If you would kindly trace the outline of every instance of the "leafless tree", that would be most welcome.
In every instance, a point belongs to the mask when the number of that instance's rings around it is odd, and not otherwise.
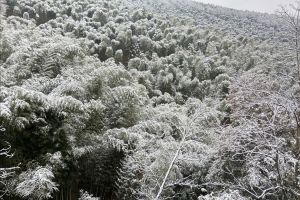
[[[276,11],[279,18],[283,20],[287,26],[288,34],[292,36],[293,39],[289,44],[290,49],[294,55],[294,59],[296,64],[297,75],[295,79],[295,83],[296,81],[300,86],[300,59],[299,57],[300,45],[299,41],[300,37],[300,1],[296,1],[296,4],[289,4],[289,6],[283,6],[281,5],[279,10]],[[294,103],[294,105],[292,111],[296,125],[296,133],[295,140],[296,138],[295,155],[297,160],[299,160],[300,158],[300,118],[299,101],[298,103],[299,98],[297,97],[296,96],[297,102]],[[298,161],[295,166],[295,177],[299,176],[300,167],[299,165],[299,161]],[[297,193],[300,193],[300,186],[297,179],[294,182],[294,184],[297,189]]]
[[[6,179],[14,174],[15,169],[19,168],[17,167],[1,168],[0,166],[0,184],[2,189],[0,191],[0,198],[1,198],[5,195],[7,191],[6,187],[6,183],[5,181]],[[6,147],[1,148],[0,151],[0,157],[6,157],[10,158],[14,155],[10,152],[11,150],[11,146],[7,141],[6,143]],[[0,133],[5,131],[5,127],[4,129],[1,125],[0,127]]]
[[[298,134],[299,98],[297,92],[298,84],[294,85],[289,76],[277,75],[267,75],[264,73],[247,73],[231,86],[231,92],[228,99],[232,107],[231,119],[233,124],[223,129],[222,132],[223,142],[221,148],[223,160],[216,165],[222,168],[225,178],[221,181],[229,188],[240,191],[257,199],[279,198],[287,200],[299,198],[299,171]]]
[[[291,36],[292,39],[289,44],[289,48],[294,51],[295,56],[295,60],[297,68],[298,80],[300,79],[300,67],[299,54],[300,48],[299,44],[300,28],[300,1],[297,1],[295,5],[293,4],[289,4],[289,6],[285,6],[281,5],[278,7],[280,7],[276,12],[279,19],[283,20],[284,24],[286,25],[285,30],[289,31],[287,32],[288,36]]]

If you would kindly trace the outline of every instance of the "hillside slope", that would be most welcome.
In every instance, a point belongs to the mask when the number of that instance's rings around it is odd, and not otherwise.
[[[199,27],[206,27],[210,26],[219,28],[220,30],[228,32],[233,35],[239,35],[239,34],[262,41],[270,39],[282,42],[286,42],[288,38],[286,34],[286,29],[283,22],[274,14],[261,13],[249,11],[244,11],[208,4],[189,0],[185,1],[177,0],[156,0],[152,1],[142,0],[126,0],[131,4],[151,11],[167,17],[177,16],[178,17],[193,20]]]
[[[263,42],[240,34],[236,36],[217,28],[200,26],[182,17],[165,17],[144,9],[125,2],[100,0],[87,0],[83,1],[61,0],[38,1],[32,0],[8,1],[7,16],[1,13],[0,52],[0,114],[1,134],[1,147],[14,152],[14,157],[1,157],[0,168],[19,167],[14,174],[0,176],[4,198],[18,199],[140,199],[277,199],[283,197],[293,198],[297,196],[298,185],[293,184],[298,177],[295,173],[298,152],[294,133],[297,121],[298,83],[293,57],[289,56],[291,52],[273,44],[269,39]],[[171,5],[177,9],[178,2],[174,1]],[[169,4],[159,4],[162,9]],[[160,2],[151,0],[150,5]]]

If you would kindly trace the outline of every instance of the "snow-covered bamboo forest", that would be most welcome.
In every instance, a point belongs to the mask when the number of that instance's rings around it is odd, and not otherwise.
[[[61,200],[247,200],[255,199],[278,200],[300,200],[300,65],[299,56],[300,20],[298,3],[285,7],[278,7],[277,15],[235,10],[187,0],[152,0],[0,0],[0,199],[15,200],[23,199],[42,200],[46,199]]]

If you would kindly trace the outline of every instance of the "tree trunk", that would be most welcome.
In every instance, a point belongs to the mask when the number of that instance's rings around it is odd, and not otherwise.
[[[298,182],[298,178],[297,178],[299,175],[299,166],[300,150],[300,124],[298,123],[298,119],[296,118],[297,123],[296,138],[296,157],[297,161],[295,167],[295,177],[294,186],[297,192],[300,193],[300,188]],[[298,199],[300,199],[299,197]]]
[[[161,194],[163,190],[168,177],[175,162],[176,161],[180,151],[184,143],[186,138],[186,134],[184,134],[181,142],[172,160],[166,173],[162,183],[157,194],[157,195],[154,200],[159,200]]]
[[[298,76],[298,82],[300,79],[300,70],[299,55],[299,39],[298,28],[296,28],[296,42],[295,40],[296,48],[296,61]],[[300,85],[300,82],[299,83]]]
[[[284,187],[284,185],[281,175],[280,168],[279,157],[278,153],[276,154],[275,163],[278,176],[278,183],[283,187]],[[284,200],[288,200],[287,195],[285,188],[283,188],[282,188],[284,199]]]

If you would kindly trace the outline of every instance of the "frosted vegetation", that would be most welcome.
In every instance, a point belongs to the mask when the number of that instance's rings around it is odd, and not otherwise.
[[[261,13],[250,11],[244,11],[212,5],[194,1],[170,0],[156,0],[152,1],[144,0],[126,0],[139,7],[142,7],[165,16],[168,17],[175,16],[192,20],[199,26],[203,28],[208,27],[216,27],[223,31],[229,32],[233,35],[237,35],[241,34],[250,38],[263,41],[270,39],[274,41],[287,42],[289,38],[286,34],[286,28],[283,21],[279,20],[277,15],[273,14]]]
[[[144,1],[87,0],[83,1],[63,0],[36,1],[32,0],[1,0],[0,5],[0,144],[0,195],[5,199],[51,199],[68,200],[74,199],[87,200],[118,199],[133,200],[137,199],[154,200],[164,199],[189,200],[300,199],[299,166],[300,144],[299,81],[298,36],[294,40],[286,39],[295,35],[294,29],[287,29],[282,21],[271,15],[243,12],[186,1],[179,8],[178,1]],[[286,48],[287,44],[291,45],[296,41],[294,49]],[[187,13],[198,12],[190,18]],[[162,10],[167,16],[161,15]]]

